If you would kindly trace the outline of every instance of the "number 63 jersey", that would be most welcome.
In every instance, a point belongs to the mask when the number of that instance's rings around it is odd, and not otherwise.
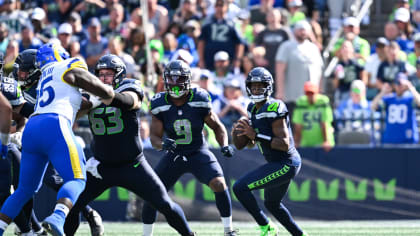
[[[87,69],[87,65],[81,60],[77,58],[71,58],[63,61],[50,63],[43,68],[41,77],[37,87],[37,99],[34,114],[55,113],[67,118],[72,126],[77,112],[79,110],[82,99],[78,87],[73,86],[64,81],[63,76],[69,71],[75,68]]]
[[[168,94],[164,92],[159,93],[154,96],[152,100],[150,109],[152,114],[163,123],[165,134],[170,138],[175,140],[177,144],[176,153],[184,156],[195,152],[198,150],[207,146],[203,136],[204,118],[210,113],[211,107],[211,100],[207,91],[199,88],[194,88],[190,90],[186,103],[181,106],[176,106],[171,102]]]

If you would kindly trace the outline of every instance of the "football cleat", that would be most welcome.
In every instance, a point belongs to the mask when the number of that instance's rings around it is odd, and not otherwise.
[[[51,234],[54,236],[64,236],[64,228],[63,230],[64,224],[64,219],[58,215],[53,213],[53,214],[47,217],[42,223],[43,228],[50,234]]]
[[[100,236],[104,235],[104,227],[102,221],[102,219],[98,212],[92,209],[89,213],[87,217],[87,220],[90,227],[91,233],[92,236]]]
[[[224,233],[224,236],[238,236],[239,234],[239,230],[235,229],[236,230],[229,231]]]
[[[260,230],[261,230],[260,236],[278,236],[279,231],[276,225],[270,221],[268,222],[270,223],[264,226],[260,226]]]

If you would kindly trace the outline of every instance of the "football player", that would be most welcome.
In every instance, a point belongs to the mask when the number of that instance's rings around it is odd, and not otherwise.
[[[28,118],[33,112],[36,101],[37,95],[36,89],[41,75],[41,70],[36,65],[36,56],[37,50],[33,49],[28,49],[21,52],[16,59],[14,65],[13,76],[18,82],[22,90],[24,99],[26,102],[22,103],[13,109],[15,114],[17,113]],[[104,230],[101,217],[98,213],[89,206],[87,206],[82,211],[83,216],[87,219],[90,227],[92,236],[102,235]],[[63,184],[63,179],[59,176],[57,172],[50,163],[45,174],[43,181],[50,188],[57,192]],[[20,152],[18,148],[14,146],[13,151],[9,154],[20,163]],[[33,227],[38,225],[35,215],[31,209],[32,213],[28,212],[26,213],[32,215],[31,219]],[[20,144],[19,135],[18,131],[17,133],[13,134],[12,140],[13,140]],[[15,171],[13,176],[19,177],[18,169],[19,165],[13,165]],[[24,207],[25,211],[29,211],[32,207]],[[36,231],[37,227],[33,229]],[[11,101],[12,105],[13,101]]]
[[[276,225],[270,221],[258,205],[256,200],[251,191],[258,189],[264,189],[264,205],[281,224],[294,236],[302,236],[306,235],[296,224],[287,208],[281,202],[288,189],[290,182],[299,172],[301,165],[301,158],[294,145],[288,113],[286,106],[281,100],[272,99],[270,96],[273,90],[273,78],[269,71],[261,67],[256,67],[250,71],[246,79],[246,87],[247,93],[251,101],[247,109],[250,122],[240,119],[233,129],[237,129],[240,135],[246,135],[249,139],[257,144],[267,163],[248,173],[243,176],[234,184],[233,189],[236,196],[241,203],[253,217],[261,228],[261,235],[277,235],[278,229]]]
[[[160,161],[155,170],[167,189],[171,189],[178,179],[185,173],[190,172],[201,182],[209,186],[215,193],[216,205],[220,213],[225,230],[225,235],[237,235],[232,227],[231,202],[229,192],[224,177],[222,169],[213,153],[208,148],[203,136],[203,127],[206,123],[215,133],[223,155],[229,157],[233,156],[233,148],[228,145],[227,133],[225,128],[211,108],[211,100],[209,95],[205,90],[197,88],[191,88],[191,71],[188,65],[182,61],[176,60],[169,63],[164,70],[164,84],[166,92],[157,93],[151,101],[152,124],[151,135],[151,141],[154,148],[166,150],[166,154]],[[157,213],[150,204],[146,202],[143,208],[142,216],[144,224],[144,236],[152,235],[153,227]],[[162,137],[165,132],[166,138]]]
[[[115,96],[118,100],[114,99],[112,103],[108,105],[95,101],[90,97],[92,107],[89,113],[89,121],[94,138],[92,148],[94,156],[89,159],[87,163],[88,178],[86,187],[66,220],[65,233],[69,236],[74,235],[79,225],[79,211],[87,204],[92,201],[108,188],[116,186],[123,187],[133,192],[142,198],[165,215],[168,223],[182,235],[194,235],[187,223],[182,209],[170,199],[164,186],[145,158],[139,132],[140,114],[140,108],[143,97],[143,92],[139,81],[125,78],[126,74],[126,66],[118,56],[112,54],[108,54],[101,57],[97,63],[95,70],[96,74],[104,84],[112,86],[115,90]]]
[[[51,162],[65,182],[57,194],[57,203],[53,213],[44,220],[43,225],[49,232],[55,235],[64,235],[63,229],[65,218],[85,186],[85,160],[83,151],[75,139],[72,129],[73,122],[82,100],[79,88],[84,89],[102,98],[105,103],[111,103],[114,99],[114,91],[106,86],[97,78],[88,72],[86,64],[78,58],[69,58],[68,53],[59,45],[48,43],[39,48],[36,55],[36,61],[41,71],[41,77],[39,82],[37,100],[34,112],[26,125],[22,140],[22,159],[20,169],[21,173],[26,173],[20,176],[17,190],[7,199],[0,211],[0,235],[2,235],[8,225],[17,215],[25,204],[39,188],[48,163]]]

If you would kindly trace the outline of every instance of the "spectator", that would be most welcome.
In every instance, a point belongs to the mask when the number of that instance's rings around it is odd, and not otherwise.
[[[385,127],[382,134],[382,143],[387,144],[411,144],[418,143],[419,139],[418,128],[415,111],[414,107],[420,107],[420,95],[408,79],[405,73],[398,73],[395,79],[389,83],[384,83],[379,94],[374,99],[372,102],[372,110],[375,111],[380,107],[385,110]]]
[[[20,52],[27,49],[37,49],[42,46],[42,44],[41,40],[34,36],[34,33],[32,25],[29,24],[22,27],[22,37],[20,41],[19,42],[19,52]]]
[[[229,64],[230,64],[229,57],[228,53],[224,51],[218,51],[214,56],[214,70],[212,74],[213,80],[214,78],[213,83],[214,83],[217,90],[216,93],[221,94],[224,89],[224,82],[229,79],[231,79],[233,75],[229,70],[230,69]]]
[[[367,93],[368,100],[371,100],[378,92],[377,86],[376,83],[379,66],[382,62],[386,60],[386,47],[389,46],[389,42],[386,38],[382,37],[381,37],[376,40],[375,49],[376,53],[373,54],[368,57],[365,67],[365,72],[366,70],[368,80],[367,85],[368,86]]]
[[[126,39],[128,39],[131,32],[131,30],[132,30],[140,26],[142,26],[142,13],[141,8],[135,8],[131,13],[128,21],[124,23],[122,34],[122,37]]]
[[[200,31],[201,31],[200,26],[198,22],[194,20],[189,20],[186,24],[184,28],[185,29],[185,33],[180,35],[178,38],[177,49],[182,49],[186,50],[192,55],[193,59],[191,64],[189,64],[193,67],[196,67],[198,63],[199,59],[199,55],[196,47],[196,43],[198,39]]]
[[[213,82],[213,78],[212,77],[211,72],[206,69],[202,69],[201,72],[200,79],[198,83],[200,87],[206,90],[209,94],[210,95],[212,104],[214,104],[218,99],[219,101],[220,97],[221,94],[214,92],[217,91]]]
[[[121,59],[124,63],[126,66],[126,77],[129,78],[133,78],[139,73],[139,69],[134,60],[132,56],[124,52],[123,53],[122,46],[123,46],[120,38],[116,36],[109,39],[108,47],[110,55],[111,54],[112,54],[116,55],[121,58]]]
[[[418,60],[417,58],[416,65],[416,73],[412,75],[409,77],[410,81],[419,93],[420,91],[420,57]]]
[[[349,41],[344,41],[340,49],[337,53],[338,54],[339,62],[335,69],[333,82],[335,90],[335,104],[340,104],[341,102],[350,98],[350,89],[351,83],[355,80],[362,80],[367,85],[367,75],[364,70],[363,66],[359,64],[354,55],[353,44]]]
[[[355,1],[356,0],[339,0],[341,1],[333,0],[327,0],[327,3],[329,11],[329,20],[330,36],[333,36],[338,29],[339,29],[342,24],[341,22],[341,18],[345,15],[351,15],[347,13],[350,13],[351,7]]]
[[[407,60],[410,65],[415,66],[416,66],[416,62],[417,60],[420,56],[420,31],[413,36],[414,46],[414,52],[409,53],[407,56]]]
[[[404,52],[409,46],[407,45],[408,41],[406,39],[402,39],[399,35],[399,31],[397,25],[393,22],[389,22],[387,23],[386,23],[384,28],[384,32],[386,39],[388,39],[389,42],[396,41],[402,50],[403,51],[399,50],[398,58],[402,60],[406,60],[406,53]]]
[[[151,149],[152,147],[152,145],[150,139],[150,125],[147,119],[148,118],[143,118],[141,119],[140,120],[140,136],[142,141],[142,145],[144,149]]]
[[[282,28],[281,22],[281,14],[279,10],[275,9],[272,9],[267,12],[266,20],[267,22],[267,28],[260,33],[259,33],[255,40],[255,46],[262,46],[266,49],[266,53],[265,58],[268,62],[267,68],[274,78],[276,78],[275,67],[275,61],[276,53],[279,47],[286,41],[291,38],[291,34],[289,29]]]
[[[232,22],[226,19],[226,15],[228,7],[228,0],[216,0],[215,5],[215,14],[210,18],[209,22],[202,27],[202,33],[199,38],[198,51],[200,57],[199,66],[201,68],[206,68],[210,70],[214,70],[214,56],[217,51],[226,51],[233,62],[234,68],[239,68],[240,64],[240,59],[243,55],[244,50],[244,46],[238,32],[235,28]]]
[[[241,83],[236,79],[229,79],[224,81],[223,86],[223,93],[221,97],[217,102],[213,103],[214,112],[219,116],[220,120],[226,128],[228,133],[230,133],[234,122],[235,122],[242,116],[247,116],[246,105],[250,102],[246,98],[242,93],[241,87]]]
[[[414,44],[412,40],[410,40],[410,38],[413,32],[413,27],[411,26],[410,19],[410,13],[409,9],[403,8],[398,8],[395,13],[395,23],[398,29],[399,33],[398,37],[401,45],[401,50],[408,54],[414,50]]]
[[[100,35],[101,29],[101,24],[98,18],[92,18],[89,23],[88,30],[89,38],[85,40],[81,43],[81,51],[80,49],[81,54],[85,59],[90,71],[93,71],[96,64],[100,57],[104,55],[106,51],[108,44],[108,40]]]
[[[64,21],[69,15],[71,11],[72,7],[72,0],[45,0],[41,2],[43,2],[43,6],[42,8],[46,11],[48,23],[52,24],[52,25],[56,26],[64,22]]]
[[[122,25],[124,18],[124,9],[122,5],[118,3],[112,6],[110,12],[110,19],[109,24],[107,24],[102,34],[103,35],[107,38],[113,37],[116,36],[120,36],[123,30],[123,23]]]
[[[383,83],[392,83],[396,77],[399,72],[406,73],[407,73],[407,67],[406,62],[403,61],[398,58],[399,51],[400,49],[399,45],[395,42],[391,42],[389,46],[386,49],[386,60],[380,64],[379,69],[378,67],[377,83],[377,87],[380,89]]]
[[[294,129],[295,147],[322,147],[327,153],[335,145],[334,138],[334,131],[331,124],[333,120],[332,110],[327,96],[320,94],[318,85],[309,81],[303,85],[305,95],[299,97],[296,103],[296,108],[293,114],[292,120],[294,125]]]
[[[299,21],[295,26],[293,31],[295,40],[290,39],[282,44],[279,48],[276,55],[276,74],[275,89],[276,87],[275,97],[284,100],[291,115],[297,98],[303,95],[302,87],[306,81],[311,81],[319,85],[322,75],[322,71],[323,61],[319,50],[317,46],[308,40],[308,33],[311,28],[308,22],[304,21]]]
[[[60,42],[62,47],[68,52],[70,51],[70,45],[73,31],[72,30],[72,26],[68,23],[64,23],[60,25],[58,29],[58,38]]]
[[[70,25],[71,23],[73,35],[72,36],[72,41],[76,41],[80,43],[81,42],[88,38],[88,37],[85,30],[84,31],[80,15],[76,12],[72,12],[70,15],[69,20]]]
[[[12,72],[15,60],[19,54],[19,46],[18,42],[14,40],[10,40],[7,47],[6,52],[4,59],[4,62],[3,71],[6,75]]]
[[[173,17],[173,22],[176,22],[181,24],[182,25],[186,24],[187,22],[191,20],[200,21],[200,17],[197,13],[197,4],[196,0],[182,0],[180,5],[178,9],[176,11]]]
[[[168,12],[166,8],[157,4],[157,0],[148,0],[148,12],[149,22],[154,26],[155,32],[154,38],[157,39],[161,38],[163,36],[167,29],[169,24]]]
[[[28,13],[19,9],[18,4],[15,0],[4,0],[2,6],[4,10],[5,11],[0,14],[0,22],[3,22],[7,24],[9,31],[9,36],[14,37],[15,37],[16,39],[15,34],[20,34],[22,31],[22,27],[25,25],[30,24]]]
[[[178,42],[174,35],[174,34],[168,32],[168,33],[165,34],[162,41],[164,49],[164,53],[163,62],[169,62],[176,50],[178,46]]]
[[[40,39],[43,43],[47,43],[50,39],[55,37],[56,35],[55,29],[53,29],[50,25],[46,26],[45,22],[46,20],[46,16],[45,12],[42,8],[38,7],[33,10],[33,11],[31,15],[31,19],[32,25],[34,28],[34,33],[36,37]]]
[[[348,40],[352,42],[355,54],[356,59],[358,60],[359,64],[364,65],[366,61],[370,54],[370,46],[367,40],[359,36],[360,32],[359,21],[354,17],[347,17],[344,21],[343,26],[344,24],[343,32],[344,30],[344,37],[339,39],[335,45],[334,46],[334,53],[340,49],[344,41]]]
[[[364,132],[370,134],[374,133],[373,129],[371,119],[375,118],[372,114],[370,101],[367,100],[366,95],[366,87],[364,83],[360,80],[354,80],[351,84],[350,98],[342,101],[339,105],[335,112],[335,116],[338,129],[338,132],[349,131],[355,131]]]
[[[290,19],[289,23],[291,27],[292,26],[299,21],[304,20],[306,20],[306,16],[301,10],[302,4],[303,6],[302,0],[288,0],[287,2],[287,6],[290,13]]]
[[[9,43],[8,33],[9,33],[8,27],[5,22],[0,22],[0,52],[4,54],[6,53],[6,50]]]
[[[268,12],[275,7],[273,7],[275,1],[273,0],[261,0],[259,4],[257,5],[253,5],[250,9],[250,21],[251,25],[254,25],[256,23],[260,23],[264,25],[268,24],[267,23],[266,20],[266,16],[267,12]]]

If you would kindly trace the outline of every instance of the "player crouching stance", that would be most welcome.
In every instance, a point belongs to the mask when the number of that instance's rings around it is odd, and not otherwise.
[[[233,186],[234,192],[240,202],[254,218],[260,227],[261,231],[261,236],[277,235],[278,229],[276,225],[270,221],[258,205],[251,191],[258,189],[264,189],[264,205],[287,230],[294,236],[302,236],[306,235],[296,224],[286,207],[281,202],[287,191],[291,180],[296,176],[300,169],[301,165],[301,159],[299,154],[294,145],[287,108],[281,100],[277,100],[270,98],[272,92],[273,80],[272,75],[265,69],[260,66],[251,70],[248,75],[246,81],[246,87],[248,95],[252,101],[247,108],[249,120],[240,119],[233,129],[232,135],[245,136],[249,137],[249,142],[256,142],[268,163],[265,164],[241,177]],[[240,140],[234,137],[233,140]]]

